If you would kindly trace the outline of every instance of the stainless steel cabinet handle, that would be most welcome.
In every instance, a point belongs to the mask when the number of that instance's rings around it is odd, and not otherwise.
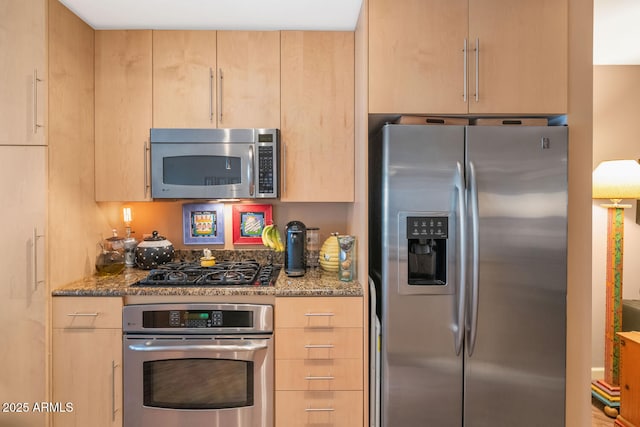
[[[467,102],[468,79],[468,64],[467,45],[468,41],[465,37],[463,47],[462,53],[463,51],[463,98],[464,102]]]
[[[32,260],[33,264],[32,268],[33,278],[33,287],[34,291],[37,290],[39,282],[40,284],[44,280],[38,280],[37,276],[38,270],[37,242],[39,238],[44,237],[44,235],[39,235],[36,226],[33,230],[32,241]]]
[[[143,197],[146,198],[150,187],[149,182],[149,172],[148,163],[149,163],[148,159],[150,152],[150,147],[145,139],[143,149],[143,172],[144,176],[143,181],[144,188]]]
[[[304,346],[305,349],[332,349],[336,347],[332,344],[318,344],[316,345],[310,344]]]
[[[459,271],[458,284],[458,305],[455,335],[455,344],[456,354],[460,354],[463,347],[465,332],[466,288],[466,243],[467,239],[466,222],[466,216],[465,187],[463,175],[462,164],[458,161],[456,171],[455,184],[457,196],[457,205],[456,212],[459,232],[458,241],[458,249],[457,251]]]
[[[479,103],[479,38],[476,38],[474,52],[475,50],[475,101]]]
[[[305,377],[305,380],[312,380],[310,381],[319,380],[333,380],[336,378],[333,376],[313,376],[309,375]]]
[[[471,311],[467,319],[466,324],[468,345],[467,347],[469,356],[471,356],[474,350],[477,332],[478,302],[479,266],[479,244],[478,240],[479,236],[479,219],[478,192],[475,168],[473,162],[469,162],[469,188],[471,200],[471,227],[472,249],[471,293],[470,302]]]
[[[305,412],[332,412],[336,410],[333,408],[307,408],[306,407]]]
[[[267,344],[263,343],[232,343],[217,345],[213,344],[211,345],[187,344],[169,345],[171,344],[156,345],[132,344],[128,346],[129,350],[151,352],[158,351],[212,351],[225,352],[254,351],[267,349]]]
[[[255,186],[254,163],[254,150],[253,146],[249,146],[249,159],[247,171],[249,188],[249,192],[250,196],[254,196]]]
[[[79,313],[76,312],[72,313],[68,313],[67,316],[74,317],[95,317],[99,316],[99,314],[98,312],[88,313]]]
[[[286,183],[287,185],[286,174],[286,145],[283,143],[281,143],[282,147],[282,178],[283,194],[287,195],[286,194],[287,190]]]
[[[210,91],[209,104],[209,119],[212,124],[214,120],[213,102],[214,92],[213,94],[214,82],[214,73],[212,68],[210,67],[209,72],[210,70],[209,77],[209,87]]]
[[[33,76],[33,117],[33,133],[36,134],[39,127],[43,127],[43,125],[38,124],[37,117],[38,119],[38,83],[44,81],[38,77],[38,73],[37,69],[34,69]]]
[[[304,314],[304,316],[309,317],[332,317],[336,314],[330,312],[322,313],[314,313],[308,312]]]
[[[116,407],[116,377],[115,373],[116,367],[119,365],[114,361],[112,359],[112,421],[115,421],[116,417],[117,408]]]
[[[219,73],[218,80],[219,78],[218,96],[218,100],[219,104],[218,109],[219,109],[218,113],[219,117],[219,123],[223,123],[223,72],[221,68],[219,69]]]

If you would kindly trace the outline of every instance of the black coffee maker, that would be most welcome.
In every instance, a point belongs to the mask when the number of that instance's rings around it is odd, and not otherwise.
[[[285,273],[289,276],[295,277],[298,276],[303,276],[305,273],[305,257],[306,235],[306,227],[301,221],[292,221],[286,224],[285,232],[286,238],[285,261]]]

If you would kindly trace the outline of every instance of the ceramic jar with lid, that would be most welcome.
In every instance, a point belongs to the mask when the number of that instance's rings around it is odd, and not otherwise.
[[[144,269],[151,269],[156,268],[160,265],[165,264],[173,260],[175,251],[171,242],[164,237],[159,235],[157,231],[153,231],[152,236],[147,237],[141,242],[137,246],[135,250],[135,262],[138,267]]]

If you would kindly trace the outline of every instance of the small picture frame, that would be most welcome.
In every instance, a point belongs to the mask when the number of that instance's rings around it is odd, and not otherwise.
[[[240,204],[232,206],[233,226],[233,244],[262,244],[262,232],[265,226],[272,223],[272,205],[266,204]]]
[[[220,203],[218,204],[209,203],[205,204],[183,204],[183,240],[185,245],[193,245],[224,244],[224,205]]]

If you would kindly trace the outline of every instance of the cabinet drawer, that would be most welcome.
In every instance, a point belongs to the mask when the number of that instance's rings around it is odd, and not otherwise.
[[[363,328],[326,328],[322,329],[296,328],[286,328],[276,330],[275,343],[275,359],[321,359],[362,358],[363,352]]]
[[[276,360],[276,390],[303,390],[307,391],[318,390],[322,391],[343,390],[362,390],[363,386],[362,369],[362,363],[360,359],[336,359],[334,360]]]
[[[53,328],[122,328],[122,299],[114,297],[54,297],[52,302],[53,310]]]
[[[281,427],[296,426],[294,427],[307,426],[339,427],[357,427],[363,425],[363,393],[359,391],[320,392],[316,391],[305,392],[295,391],[278,391],[276,395],[276,426]]]
[[[363,313],[362,298],[358,297],[309,297],[301,298],[292,297],[288,298],[276,298],[275,321],[276,328],[287,328],[291,327],[308,328],[356,327],[362,327],[363,319]]]

